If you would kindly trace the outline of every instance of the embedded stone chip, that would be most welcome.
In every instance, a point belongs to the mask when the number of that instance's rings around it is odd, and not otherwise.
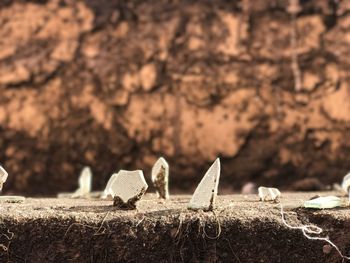
[[[0,203],[23,203],[25,201],[25,197],[21,196],[0,196]]]
[[[71,197],[73,198],[77,198],[87,196],[91,191],[92,177],[92,173],[90,168],[88,167],[84,167],[80,175],[79,180],[79,188],[73,193]]]
[[[116,173],[112,174],[112,175],[108,181],[104,191],[103,192],[101,196],[102,199],[106,199],[108,196],[112,196],[111,187],[113,183],[117,176],[117,173]]]
[[[329,209],[338,207],[342,206],[342,201],[339,197],[333,196],[327,196],[323,197],[319,197],[314,199],[308,200],[304,202],[304,206],[305,208],[322,209]]]
[[[169,177],[169,166],[165,159],[161,156],[157,161],[152,168],[152,182],[156,190],[158,198],[164,199],[168,199],[169,197],[168,183]]]
[[[261,201],[277,201],[278,199],[281,195],[280,191],[276,188],[262,187],[262,186],[258,188],[258,193]]]
[[[220,176],[220,172],[221,168],[219,159],[218,157],[208,170],[197,187],[188,205],[188,209],[195,210],[212,211],[215,207],[215,203],[217,195]]]
[[[1,166],[0,167],[0,192],[2,189],[3,185],[6,181],[8,177],[8,174],[6,170]]]
[[[114,206],[120,209],[124,209],[128,210],[136,208],[136,202],[142,198],[148,187],[148,185],[146,182],[142,171],[140,170],[131,171],[121,170],[116,174],[115,178],[111,183],[109,192],[114,199]]]

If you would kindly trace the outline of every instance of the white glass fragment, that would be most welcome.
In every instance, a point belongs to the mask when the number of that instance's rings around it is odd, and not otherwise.
[[[108,196],[112,196],[111,187],[111,186],[116,178],[117,177],[117,173],[116,173],[112,174],[112,175],[108,181],[104,191],[103,192],[101,196],[102,199],[106,199]]]
[[[348,174],[344,176],[341,186],[345,193],[349,193],[350,187],[350,173],[348,173]]]
[[[215,208],[215,203],[217,195],[220,176],[220,160],[218,157],[208,170],[197,187],[188,205],[188,209],[194,210],[198,210],[211,211]]]
[[[3,185],[6,181],[8,177],[8,174],[6,170],[1,166],[0,167],[0,192],[2,189]]]
[[[320,197],[310,200],[308,200],[304,202],[304,207],[307,208],[324,209],[328,209],[338,207],[342,205],[342,203],[341,199],[335,196],[328,196],[324,197]]]
[[[169,197],[168,183],[169,173],[169,166],[165,159],[161,156],[157,161],[152,168],[152,182],[156,190],[158,197],[164,199],[168,199]]]
[[[114,205],[122,209],[136,209],[136,202],[142,198],[148,187],[148,185],[146,182],[142,171],[140,170],[131,171],[121,170],[116,175],[111,184],[109,189],[109,193],[111,194],[114,199]]]
[[[21,203],[25,201],[25,197],[21,196],[10,196],[6,195],[8,196],[0,196],[0,202],[11,203]],[[8,174],[6,170],[1,166],[0,167],[0,192],[1,192],[3,185],[6,181],[8,177]]]
[[[263,187],[259,187],[258,189],[258,193],[261,201],[274,201],[278,200],[278,199],[281,195],[280,191],[276,188]]]
[[[77,198],[87,196],[91,191],[92,177],[92,173],[90,168],[85,166],[81,173],[79,179],[79,188],[72,194],[72,198]]]

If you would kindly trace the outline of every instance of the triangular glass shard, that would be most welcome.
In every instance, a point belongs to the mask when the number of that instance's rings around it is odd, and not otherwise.
[[[85,166],[81,173],[79,179],[79,188],[72,194],[72,198],[84,197],[84,196],[88,195],[91,191],[92,177],[92,173],[90,168]]]
[[[136,209],[136,202],[142,198],[148,187],[148,185],[146,182],[142,171],[140,170],[131,171],[121,170],[116,174],[115,178],[112,182],[109,191],[114,199],[114,205],[121,209]]]
[[[2,189],[3,185],[6,181],[8,177],[8,174],[6,170],[1,166],[0,167],[0,192]]]
[[[268,187],[262,187],[262,186],[258,188],[258,193],[261,201],[274,201],[278,200],[278,199],[281,195],[281,194],[279,190],[280,189]]]
[[[157,161],[152,168],[152,182],[156,190],[158,197],[164,199],[168,199],[169,197],[168,183],[169,173],[169,166],[165,159],[161,156]]]
[[[220,176],[220,161],[218,157],[208,170],[199,184],[196,189],[188,205],[188,209],[194,210],[198,210],[211,211],[215,208],[215,203],[217,195]]]
[[[111,188],[112,185],[117,176],[117,173],[116,173],[112,174],[112,175],[108,181],[104,191],[103,192],[101,197],[102,199],[106,199],[107,197],[112,195]]]

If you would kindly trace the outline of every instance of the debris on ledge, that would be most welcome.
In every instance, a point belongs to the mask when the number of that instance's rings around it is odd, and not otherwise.
[[[169,199],[169,192],[168,188],[169,176],[169,166],[165,159],[161,156],[157,161],[152,168],[152,182],[156,190],[158,197],[162,199]]]
[[[278,199],[281,195],[281,194],[278,188],[263,187],[262,186],[258,188],[258,193],[261,201],[278,201]]]
[[[91,192],[92,178],[92,173],[90,167],[84,167],[80,175],[79,180],[79,188],[72,194],[72,198],[79,198],[87,196]]]
[[[208,170],[199,184],[196,189],[188,205],[188,209],[195,210],[212,211],[215,207],[215,203],[217,195],[220,176],[220,160],[218,157]]]
[[[350,198],[350,173],[348,173],[348,174],[344,176],[341,186],[342,190],[349,195],[349,200]]]
[[[80,174],[78,182],[79,182],[79,188],[73,193],[60,193],[56,196],[59,198],[84,198],[89,197],[90,193],[91,193],[92,179],[92,172],[90,168],[91,167],[84,167]]]
[[[113,184],[113,183],[117,176],[117,173],[116,173],[112,174],[112,175],[108,181],[104,191],[103,192],[101,196],[102,199],[105,199],[109,197],[110,196],[112,196],[111,187]]]
[[[8,177],[8,174],[6,170],[0,165],[0,192],[1,192],[3,185],[6,181]]]
[[[333,196],[326,196],[324,197],[320,197],[305,201],[304,203],[304,207],[306,208],[323,209],[329,209],[338,207],[345,206],[345,203],[339,197]]]
[[[7,195],[5,196],[0,196],[0,202],[11,203],[21,203],[25,201],[25,197],[21,196],[11,196]],[[0,165],[0,194],[3,186],[3,185],[6,181],[8,177],[8,174],[6,170]]]

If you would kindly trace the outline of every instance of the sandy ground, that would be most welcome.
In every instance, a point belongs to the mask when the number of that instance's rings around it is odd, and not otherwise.
[[[90,199],[47,199],[27,198],[23,204],[0,203],[0,242],[4,247],[2,254],[3,259],[18,262],[34,262],[39,259],[43,262],[86,262],[89,258],[90,262],[139,262],[142,258],[142,262],[182,262],[195,261],[206,262],[255,262],[259,260],[263,262],[297,262],[313,262],[317,261],[338,262],[342,259],[334,248],[328,247],[326,242],[307,240],[299,230],[287,228],[282,222],[280,204],[265,202],[260,202],[257,195],[229,195],[219,196],[217,200],[217,209],[213,212],[194,212],[186,209],[190,196],[172,196],[168,201],[161,201],[153,194],[147,194],[137,205],[137,209],[129,211],[116,210],[112,205],[112,201]],[[328,210],[301,209],[302,202],[316,195],[341,194],[336,192],[313,193],[284,193],[280,199],[285,211],[286,221],[294,226],[311,223],[323,228],[324,232],[320,236],[329,236],[345,255],[350,241],[350,236],[345,235],[350,224],[349,208],[340,208]],[[348,198],[342,197],[345,203]]]
[[[18,220],[26,220],[44,217],[49,218],[70,218],[72,216],[78,220],[83,220],[87,218],[92,222],[99,222],[103,214],[109,212],[108,221],[116,217],[130,217],[130,220],[136,220],[136,217],[142,215],[146,216],[159,215],[167,217],[171,217],[175,215],[193,216],[200,214],[210,217],[212,213],[194,212],[187,209],[187,204],[190,199],[191,195],[183,195],[173,196],[168,200],[164,201],[157,198],[155,194],[147,194],[142,200],[137,203],[137,209],[125,211],[115,209],[111,200],[90,199],[48,198],[27,198],[24,203],[19,204],[2,202],[0,208],[0,219],[16,218]],[[280,216],[280,205],[281,203],[286,211],[296,209],[302,206],[303,202],[317,195],[321,196],[332,195],[340,196],[343,194],[336,192],[311,192],[309,193],[283,193],[279,203],[267,202],[260,202],[258,195],[219,195],[217,201],[217,206],[215,210],[215,214],[219,217],[227,217],[244,221],[261,220],[265,218],[273,219],[279,222]],[[309,210],[311,214],[320,215],[327,215],[344,220],[350,219],[350,213],[347,209],[315,210]],[[345,203],[347,199],[343,196]]]

